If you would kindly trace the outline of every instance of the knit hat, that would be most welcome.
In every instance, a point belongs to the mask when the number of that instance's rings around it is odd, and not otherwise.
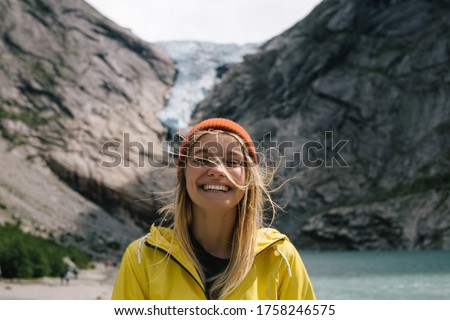
[[[201,122],[196,125],[191,129],[183,140],[179,150],[178,162],[178,166],[180,169],[183,165],[187,154],[187,150],[186,145],[192,135],[199,131],[218,130],[233,133],[237,135],[243,139],[245,143],[249,153],[254,162],[258,163],[256,151],[252,140],[250,136],[244,128],[238,124],[228,119],[222,118],[211,118]],[[179,170],[178,177],[180,174]]]

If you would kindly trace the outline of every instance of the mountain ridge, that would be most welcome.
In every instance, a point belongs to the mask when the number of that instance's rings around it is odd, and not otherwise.
[[[244,125],[258,144],[262,153],[280,162],[280,180],[290,180],[275,199],[287,208],[274,222],[301,249],[363,250],[368,249],[450,249],[450,203],[449,172],[450,160],[449,69],[448,16],[450,8],[447,1],[335,1],[325,0],[307,17],[280,35],[266,42],[254,53],[244,56],[243,62],[230,64],[220,70],[221,78],[196,109],[191,124],[208,117],[228,117]],[[53,234],[62,242],[76,245],[100,257],[120,254],[127,242],[143,233],[158,216],[157,211],[168,196],[176,178],[172,156],[164,143],[169,133],[156,116],[166,105],[177,76],[176,63],[164,49],[144,41],[105,18],[84,2],[39,0],[0,0],[0,139],[2,170],[0,177],[0,221],[21,222],[25,229],[44,235]]]

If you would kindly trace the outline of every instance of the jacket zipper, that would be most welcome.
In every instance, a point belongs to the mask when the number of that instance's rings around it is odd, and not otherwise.
[[[201,288],[203,293],[204,293],[206,300],[210,300],[208,295],[203,287],[203,286],[195,277],[179,260],[172,256],[172,254],[161,248],[153,245],[145,241],[144,245],[145,244],[148,247],[159,251],[167,255],[175,262],[184,270],[190,275],[197,285]]]

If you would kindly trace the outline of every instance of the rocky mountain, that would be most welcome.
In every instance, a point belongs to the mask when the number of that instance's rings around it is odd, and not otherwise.
[[[244,62],[220,66],[221,79],[197,107],[192,122],[211,116],[230,117],[246,126],[258,144],[261,157],[280,166],[278,182],[288,181],[275,198],[286,208],[274,221],[302,249],[391,249],[450,248],[450,101],[449,26],[450,3],[446,0],[324,0],[307,18],[261,46],[255,54],[244,56]],[[171,113],[164,119],[163,107],[178,93],[171,90],[176,82],[183,84],[182,64],[199,59],[184,52],[179,58],[174,54],[182,48],[147,43],[105,18],[83,1],[21,0],[0,0],[0,221],[21,222],[24,229],[76,245],[100,257],[121,254],[125,244],[142,233],[156,216],[156,212],[176,178],[164,145],[169,130],[160,121],[171,120]],[[202,93],[189,100],[189,108],[206,94],[211,84],[210,65],[207,79],[196,73],[194,85]],[[209,46],[196,47],[197,52],[207,53]],[[186,117],[179,117],[180,124],[187,122]],[[217,57],[212,64],[224,61]]]
[[[247,56],[243,62],[229,67],[222,80],[195,111],[193,122],[212,116],[224,116],[238,121],[247,127],[267,160],[279,162],[282,180],[290,179],[276,199],[286,205],[285,212],[279,215],[276,222],[302,248],[339,249],[413,249],[450,248],[450,37],[450,2],[417,0],[324,0],[308,17],[262,46],[256,54]]]
[[[135,224],[147,229],[150,219],[154,218],[160,195],[154,195],[158,185],[166,185],[165,179],[153,170],[152,161],[164,167],[163,151],[160,142],[168,131],[155,116],[162,109],[175,78],[175,65],[165,51],[154,45],[140,40],[129,31],[118,26],[101,15],[83,1],[21,0],[0,0],[0,123],[2,156],[0,182],[0,221],[20,220],[31,229],[83,245],[93,251],[101,251],[108,242],[112,248],[120,246],[142,231]],[[149,183],[153,189],[148,191]]]

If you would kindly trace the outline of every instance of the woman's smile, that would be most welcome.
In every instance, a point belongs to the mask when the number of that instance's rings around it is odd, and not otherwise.
[[[200,187],[204,190],[202,191],[211,192],[229,192],[231,187],[224,185],[206,184],[204,185],[203,185]]]

